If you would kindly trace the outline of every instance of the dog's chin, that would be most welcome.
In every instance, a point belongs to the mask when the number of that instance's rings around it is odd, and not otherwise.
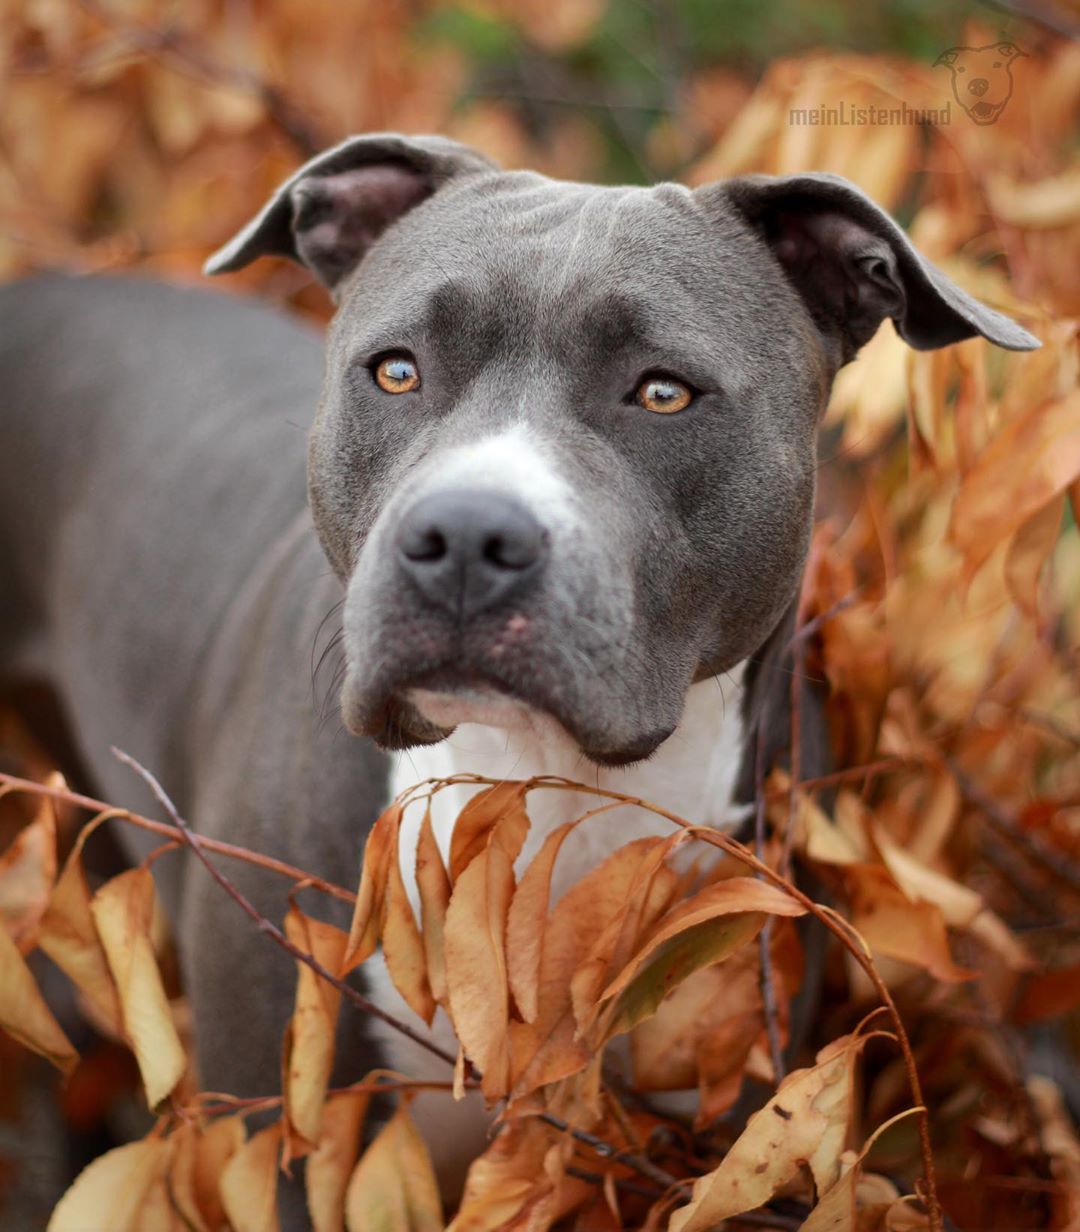
[[[471,675],[439,672],[402,682],[374,698],[367,697],[357,681],[346,680],[342,706],[346,727],[354,734],[368,736],[386,751],[399,751],[443,741],[461,724],[473,723],[548,740],[573,743],[586,759],[600,766],[621,767],[648,759],[671,733],[672,727],[661,727],[614,747],[599,733],[591,731],[538,698],[519,696],[501,682]]]

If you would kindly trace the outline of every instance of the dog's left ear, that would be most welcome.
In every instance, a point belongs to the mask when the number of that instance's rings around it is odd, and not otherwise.
[[[829,173],[817,173],[780,177],[749,175],[722,182],[703,191],[719,191],[761,236],[804,301],[837,365],[845,363],[872,337],[885,317],[891,317],[900,336],[918,350],[933,349],[979,335],[1008,350],[1031,350],[1041,345],[1033,335],[1009,318],[972,298],[917,252],[898,225],[851,182]]]
[[[266,254],[286,257],[305,264],[333,293],[385,229],[452,179],[495,169],[494,165],[476,150],[439,136],[407,137],[395,134],[373,134],[351,138],[310,160],[282,184],[260,213],[204,264],[204,273],[215,274],[237,270]]]

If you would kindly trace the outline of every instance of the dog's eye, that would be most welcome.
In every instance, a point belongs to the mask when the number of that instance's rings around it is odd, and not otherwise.
[[[637,388],[634,398],[638,405],[654,413],[667,414],[678,412],[686,408],[693,399],[693,391],[684,383],[671,376],[660,374],[654,374],[645,378]]]
[[[381,389],[392,394],[399,394],[414,391],[420,386],[420,376],[416,362],[410,355],[398,353],[385,356],[378,362],[373,372],[374,380]]]

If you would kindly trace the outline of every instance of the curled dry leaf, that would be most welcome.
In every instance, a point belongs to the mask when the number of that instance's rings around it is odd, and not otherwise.
[[[220,1192],[223,1207],[233,1232],[280,1232],[277,1197],[282,1126],[280,1122],[259,1131],[232,1155],[221,1173]]]
[[[54,889],[38,931],[38,945],[74,983],[90,1004],[98,1022],[118,1037],[123,1034],[122,1016],[116,986],[95,924],[91,906],[92,899],[82,862],[83,845],[92,829],[88,826],[81,831]]]
[[[815,1066],[789,1073],[767,1105],[752,1116],[718,1168],[696,1181],[689,1205],[672,1213],[669,1232],[706,1232],[722,1220],[761,1207],[805,1165],[809,1167],[819,1194],[828,1190],[840,1177],[841,1159],[851,1127],[855,1062],[867,1041],[882,1032],[862,1032],[843,1037],[819,1052]]]
[[[305,1153],[320,1139],[323,1107],[334,1059],[336,1031],[341,993],[316,974],[307,964],[298,961],[294,1011],[286,1030],[283,1052],[283,1086],[285,1118],[290,1131],[286,1141],[289,1158]],[[336,971],[341,963],[347,941],[346,933],[336,927],[309,917],[293,905],[285,917],[286,936],[298,947],[311,955],[327,970]]]
[[[176,1086],[185,1071],[186,1060],[162,981],[151,937],[155,897],[153,877],[147,868],[137,868],[113,878],[98,890],[91,903],[91,913],[118,993],[125,1034],[134,1051],[150,1107],[156,1108]]]
[[[386,907],[386,894],[392,865],[397,863],[399,831],[404,807],[396,800],[377,819],[366,841],[360,882],[346,949],[339,974],[343,976],[368,958],[374,952],[385,921]]]
[[[428,1152],[405,1107],[401,1106],[363,1154],[349,1181],[345,1207],[345,1221],[348,1232],[443,1232],[444,1222],[440,1195]]]
[[[0,927],[5,927],[22,952],[26,953],[33,946],[37,927],[48,903],[56,877],[57,867],[56,847],[57,829],[55,806],[52,800],[43,796],[34,819],[21,830],[0,857]],[[47,781],[48,786],[62,789],[65,785],[62,775],[52,774]]]
[[[0,927],[0,1026],[27,1047],[44,1056],[66,1073],[70,1073],[78,1062],[78,1054],[48,1007],[26,962],[6,928]]]
[[[444,931],[446,914],[451,892],[450,880],[435,839],[429,806],[425,811],[418,839],[416,858],[416,880],[421,904],[422,936],[430,993],[436,1002],[445,1004],[447,999],[446,968]]]

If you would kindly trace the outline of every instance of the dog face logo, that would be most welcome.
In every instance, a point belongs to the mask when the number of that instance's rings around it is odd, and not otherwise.
[[[950,49],[939,56],[934,66],[945,64],[951,69],[952,87],[955,98],[974,122],[980,125],[993,124],[1000,116],[1009,100],[1013,89],[1012,66],[1016,59],[1027,54],[1011,43],[1004,41],[977,48],[962,46]]]

